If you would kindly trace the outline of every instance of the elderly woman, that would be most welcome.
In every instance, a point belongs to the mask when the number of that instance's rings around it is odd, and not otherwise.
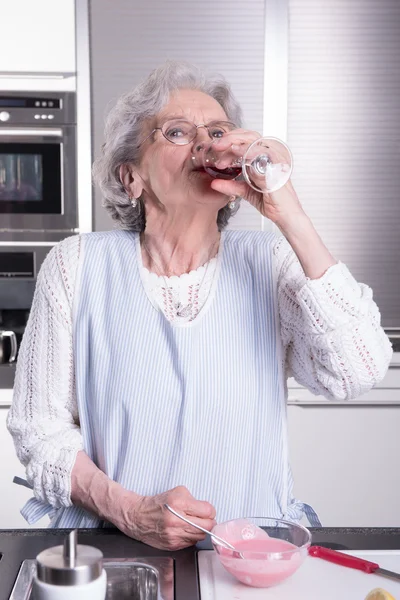
[[[384,377],[391,357],[391,345],[380,325],[380,315],[369,287],[356,282],[345,265],[333,258],[306,215],[290,182],[271,195],[255,192],[243,181],[216,180],[192,165],[202,141],[213,139],[220,150],[248,145],[260,135],[241,127],[241,111],[224,79],[209,78],[186,63],[167,63],[150,74],[134,91],[121,97],[107,119],[103,149],[93,171],[105,197],[105,206],[120,228],[66,238],[51,250],[39,274],[31,313],[21,348],[8,426],[34,495],[21,512],[31,523],[50,511],[52,527],[115,526],[132,537],[158,548],[177,549],[197,542],[204,536],[164,509],[165,502],[209,530],[218,521],[249,515],[263,515],[300,521],[305,512],[313,523],[318,522],[311,508],[293,497],[287,449],[286,417],[287,377],[291,375],[314,393],[340,401],[360,396]],[[242,197],[277,225],[282,234],[224,230]]]

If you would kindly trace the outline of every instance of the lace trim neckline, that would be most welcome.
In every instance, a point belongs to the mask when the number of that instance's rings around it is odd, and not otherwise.
[[[223,252],[225,237],[224,230],[221,234],[219,247],[217,255],[210,262],[215,261],[215,265],[211,265],[208,271],[212,273],[212,281],[208,296],[200,311],[193,320],[186,322],[170,322],[173,327],[184,327],[182,328],[192,327],[194,323],[198,323],[204,316],[207,312],[213,301],[218,284],[219,276],[221,268],[221,263],[223,256]],[[140,240],[140,234],[136,232],[136,258],[140,277],[142,281],[143,291],[147,297],[151,305],[158,311],[163,312],[153,295],[149,289],[149,280],[145,274],[154,275],[158,284],[158,276],[152,273],[145,268],[143,264]],[[186,280],[181,280],[182,276],[174,276],[176,283],[191,282]],[[196,270],[184,275],[188,276],[193,273],[197,276],[198,270]],[[201,269],[207,268],[207,263],[198,268]],[[207,272],[207,280],[209,279]]]
[[[144,266],[142,260],[140,266],[145,275],[150,278],[155,279],[161,282],[173,282],[178,280],[181,281],[187,279],[198,279],[208,267],[209,271],[212,271],[217,262],[218,256],[218,252],[217,255],[196,269],[190,271],[190,272],[179,275],[165,276],[159,275],[153,271],[151,271]]]

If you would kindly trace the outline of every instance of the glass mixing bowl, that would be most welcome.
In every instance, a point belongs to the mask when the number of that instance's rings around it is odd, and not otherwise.
[[[249,518],[235,519],[218,524],[213,529],[211,533],[219,536],[234,546],[236,550],[240,551],[243,558],[239,558],[233,551],[218,544],[211,538],[214,549],[223,567],[237,579],[248,586],[264,588],[276,585],[292,575],[301,566],[308,554],[308,549],[311,544],[311,534],[304,526],[291,522],[272,518],[250,517]]]

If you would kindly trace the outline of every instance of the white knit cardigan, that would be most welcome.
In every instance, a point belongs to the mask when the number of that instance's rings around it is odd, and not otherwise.
[[[71,474],[77,452],[83,448],[75,391],[72,331],[72,310],[75,292],[75,282],[80,253],[80,236],[72,236],[57,244],[49,253],[39,273],[32,308],[19,354],[12,406],[8,416],[8,427],[14,439],[17,455],[26,468],[27,480],[33,487],[35,497],[56,507],[71,506]],[[307,278],[292,248],[284,237],[277,237],[274,247],[274,259],[278,284],[278,303],[286,373],[315,394],[320,394],[329,399],[343,400],[355,398],[368,391],[385,376],[392,354],[392,347],[380,324],[380,314],[368,285],[357,283],[343,262],[329,268],[319,279],[311,280]]]

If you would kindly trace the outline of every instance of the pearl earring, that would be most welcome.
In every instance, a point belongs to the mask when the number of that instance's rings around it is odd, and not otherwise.
[[[132,197],[130,197],[130,202],[131,204],[134,209],[137,208],[138,202],[138,200],[136,198]]]
[[[228,205],[231,210],[234,210],[236,206],[236,198],[235,196],[231,196],[230,199],[230,201]]]

